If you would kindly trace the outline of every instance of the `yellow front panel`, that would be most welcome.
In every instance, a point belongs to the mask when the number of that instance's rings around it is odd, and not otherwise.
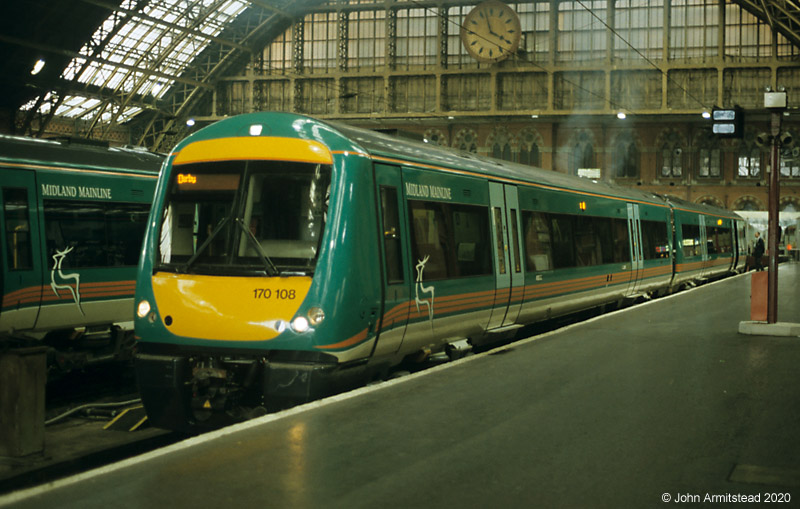
[[[307,294],[311,284],[311,277],[271,278],[229,277],[157,273],[152,279],[154,295],[162,322],[174,335],[213,340],[262,341],[276,337],[294,316]]]
[[[219,161],[244,160],[273,160],[306,162],[316,164],[331,164],[333,159],[331,154],[327,147],[316,141],[281,137],[239,137],[202,140],[189,144],[175,154],[173,165]]]

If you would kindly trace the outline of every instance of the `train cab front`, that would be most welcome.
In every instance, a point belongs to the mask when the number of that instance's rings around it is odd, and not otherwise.
[[[206,138],[179,145],[166,167],[154,207],[137,285],[136,332],[139,340],[136,367],[141,395],[150,419],[155,426],[188,431],[215,427],[278,407],[315,398],[330,382],[324,379],[336,369],[337,357],[314,348],[316,334],[326,327],[325,310],[312,283],[322,256],[334,162],[329,148],[317,141],[292,137],[246,135]]]

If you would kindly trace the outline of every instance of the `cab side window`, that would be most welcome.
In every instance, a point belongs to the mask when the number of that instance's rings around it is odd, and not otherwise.
[[[5,226],[5,235],[8,266],[10,270],[24,270],[32,268],[32,259],[28,200],[26,188],[3,188],[3,211]]]
[[[384,243],[384,249],[386,260],[386,272],[387,282],[390,284],[402,283],[404,279],[402,270],[401,237],[401,232],[398,208],[397,190],[395,187],[381,186],[380,193],[382,215]]]

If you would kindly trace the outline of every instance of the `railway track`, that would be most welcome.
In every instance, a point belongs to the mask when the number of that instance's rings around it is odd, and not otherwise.
[[[125,412],[140,405],[131,367],[117,365],[91,367],[50,381],[46,386],[45,445],[42,453],[19,458],[0,458],[0,494],[45,483],[83,472],[168,445],[182,439],[183,435],[150,428],[146,425],[108,426]]]

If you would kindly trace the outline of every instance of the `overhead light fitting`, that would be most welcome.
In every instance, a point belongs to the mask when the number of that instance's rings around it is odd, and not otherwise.
[[[622,120],[626,119],[627,115],[623,112],[621,111],[617,113],[617,118],[621,120]]]
[[[45,60],[43,59],[38,59],[34,65],[34,66],[31,71],[31,75],[36,75],[42,70],[45,65]]]

